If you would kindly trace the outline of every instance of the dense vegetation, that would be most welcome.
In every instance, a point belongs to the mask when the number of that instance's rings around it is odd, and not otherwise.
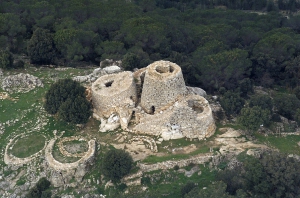
[[[191,183],[189,182],[181,188],[182,192],[186,192],[182,197],[188,198],[201,197],[209,197],[213,198],[218,197],[222,198],[245,197],[266,197],[264,198],[273,197],[298,197],[300,192],[298,186],[300,181],[298,163],[294,158],[277,153],[271,153],[267,152],[262,154],[260,158],[256,158],[248,156],[240,161],[242,161],[242,165],[232,168],[227,168],[224,170],[216,173],[217,182],[212,183],[205,189],[199,188]]]
[[[33,64],[53,64],[69,66],[84,65],[85,62],[96,64],[105,59],[124,60],[124,66],[129,69],[136,67],[142,67],[156,60],[163,59],[171,60],[182,67],[187,83],[191,85],[201,86],[210,92],[218,92],[220,88],[244,91],[248,83],[254,83],[267,87],[278,85],[294,88],[299,85],[299,54],[300,48],[299,27],[300,17],[291,15],[289,19],[276,12],[271,12],[261,15],[253,13],[247,13],[239,10],[256,10],[261,11],[286,10],[291,13],[300,7],[299,2],[294,0],[284,1],[278,1],[278,5],[266,0],[238,0],[230,1],[216,0],[189,1],[171,0],[132,1],[116,0],[107,1],[85,0],[71,0],[65,1],[47,0],[43,1],[32,0],[28,1],[1,1],[0,18],[0,48],[16,55],[21,54],[27,54]],[[4,61],[3,67],[10,67],[10,61]],[[221,9],[211,9],[217,7]]]
[[[44,106],[46,111],[51,114],[55,114],[58,113],[58,117],[67,122],[77,124],[81,124],[86,123],[91,115],[91,106],[90,102],[86,100],[85,93],[85,88],[77,82],[70,79],[60,79],[55,83],[51,85],[45,96],[46,100]]]

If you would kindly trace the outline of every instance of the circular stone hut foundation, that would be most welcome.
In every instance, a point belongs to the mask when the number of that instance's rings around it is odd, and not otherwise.
[[[148,66],[146,71],[144,80],[143,85],[143,89],[141,97],[141,107],[148,113],[153,114],[158,111],[164,110],[175,102],[178,97],[186,94],[186,88],[181,69],[177,64],[167,61],[156,61]]]
[[[101,77],[93,83],[91,88],[92,90],[92,99],[94,107],[94,111],[98,116],[107,118],[118,111],[116,108],[120,107],[133,106],[137,100],[136,87],[132,72],[127,71],[121,73],[106,75]]]

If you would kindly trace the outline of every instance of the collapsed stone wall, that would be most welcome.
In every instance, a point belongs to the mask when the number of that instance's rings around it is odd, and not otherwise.
[[[181,69],[177,64],[167,61],[156,61],[148,66],[146,71],[144,80],[143,84],[143,88],[141,98],[141,107],[148,113],[154,113],[158,111],[162,110],[170,106],[176,101],[178,97],[186,94],[186,88]]]
[[[92,99],[94,107],[94,110],[97,115],[102,118],[107,118],[114,113],[122,114],[127,116],[126,120],[122,120],[127,123],[131,117],[132,110],[129,110],[134,107],[137,100],[136,87],[132,72],[126,71],[128,72],[122,72],[117,74],[113,74],[107,75],[101,77],[92,84]]]

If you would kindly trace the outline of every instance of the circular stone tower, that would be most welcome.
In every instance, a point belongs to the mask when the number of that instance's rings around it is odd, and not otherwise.
[[[114,74],[105,75],[96,80],[92,85],[91,89],[92,93],[92,99],[95,112],[98,116],[108,118],[111,114],[116,112],[118,108],[123,107],[130,106],[134,105],[137,99],[136,91],[136,87],[133,76],[133,72],[125,72]]]
[[[178,97],[186,94],[186,88],[181,69],[177,64],[167,61],[156,61],[148,66],[145,74],[142,91],[141,97],[141,101],[140,106],[148,113],[154,113],[165,109],[174,103]]]

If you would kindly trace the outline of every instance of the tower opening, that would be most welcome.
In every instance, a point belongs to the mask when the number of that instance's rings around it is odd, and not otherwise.
[[[151,108],[151,114],[154,114],[155,112],[155,107],[153,105]]]
[[[112,80],[105,83],[106,88],[107,87],[111,87],[114,81],[115,80]]]

